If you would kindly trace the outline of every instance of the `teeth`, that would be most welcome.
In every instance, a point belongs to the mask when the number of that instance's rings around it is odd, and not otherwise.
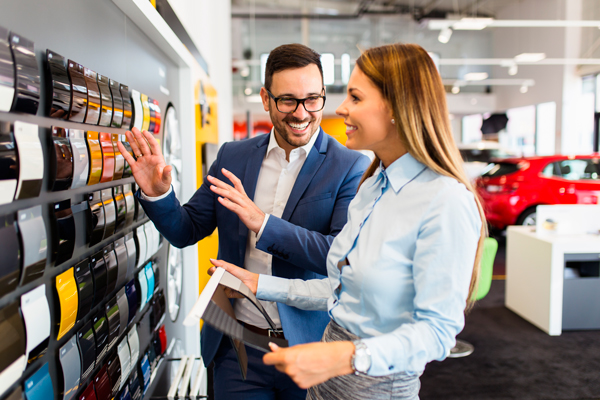
[[[289,122],[288,123],[291,127],[295,129],[302,130],[306,128],[309,124],[309,122],[303,123],[305,124],[300,124]]]
[[[348,131],[352,131],[357,129],[357,127],[355,126],[347,125],[347,126],[346,130]]]

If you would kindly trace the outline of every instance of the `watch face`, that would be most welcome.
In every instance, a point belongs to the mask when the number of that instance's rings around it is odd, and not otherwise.
[[[173,246],[169,246],[169,252],[167,262],[167,300],[169,316],[173,322],[177,320],[179,313],[183,280],[183,273],[182,250]]]

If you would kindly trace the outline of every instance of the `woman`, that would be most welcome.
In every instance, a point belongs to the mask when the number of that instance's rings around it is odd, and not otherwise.
[[[222,261],[210,260],[215,266],[224,268],[244,281],[261,299],[281,302],[303,309],[328,310],[331,318],[321,343],[304,344],[284,349],[272,346],[273,352],[265,355],[263,360],[289,375],[300,387],[309,388],[308,399],[417,399],[420,385],[419,378],[428,361],[445,359],[455,342],[455,337],[464,325],[464,309],[469,303],[476,285],[485,227],[482,208],[462,168],[462,162],[451,133],[442,81],[433,62],[423,48],[410,44],[394,44],[366,50],[358,59],[348,85],[347,98],[336,111],[346,122],[349,148],[372,150],[376,157],[366,173],[356,196],[349,207],[347,224],[334,241],[328,254],[328,279],[303,281],[254,274]]]

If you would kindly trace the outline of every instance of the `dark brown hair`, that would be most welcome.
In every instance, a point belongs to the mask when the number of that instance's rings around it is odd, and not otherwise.
[[[279,46],[271,51],[267,60],[265,72],[265,82],[264,87],[268,90],[270,90],[273,74],[283,70],[300,68],[305,67],[311,64],[315,64],[318,68],[323,81],[323,72],[320,58],[320,54],[316,52],[308,47],[301,44],[296,43],[294,44],[288,44]]]
[[[415,44],[393,44],[373,48],[363,52],[356,62],[357,67],[378,87],[392,112],[398,134],[403,145],[411,156],[437,173],[454,178],[474,194],[482,223],[481,232],[470,287],[467,308],[471,306],[476,292],[479,274],[479,267],[483,249],[483,242],[487,234],[486,220],[480,199],[464,171],[461,157],[452,134],[443,83],[434,63],[428,53],[421,47]],[[361,182],[373,174],[379,164],[377,156],[365,173]]]

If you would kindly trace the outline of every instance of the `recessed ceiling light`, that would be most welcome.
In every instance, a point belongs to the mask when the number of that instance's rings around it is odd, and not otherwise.
[[[515,63],[514,65],[511,65],[508,69],[508,74],[512,76],[516,75],[518,72],[518,67]]]
[[[526,85],[522,85],[520,88],[520,92],[523,93],[523,94],[528,92],[528,86]]]
[[[546,58],[546,54],[544,53],[522,53],[514,57],[515,62],[528,63],[532,63],[540,61]]]
[[[480,30],[484,29],[495,20],[492,18],[464,18],[452,24],[452,28],[456,30]]]
[[[460,87],[456,85],[454,85],[451,90],[452,93],[454,94],[458,94],[460,91]]]
[[[464,75],[464,80],[469,81],[479,81],[487,79],[489,76],[487,72],[471,72]]]
[[[247,86],[244,90],[245,95],[247,95],[247,96],[251,95],[253,91],[252,92],[252,88],[248,87]]]

